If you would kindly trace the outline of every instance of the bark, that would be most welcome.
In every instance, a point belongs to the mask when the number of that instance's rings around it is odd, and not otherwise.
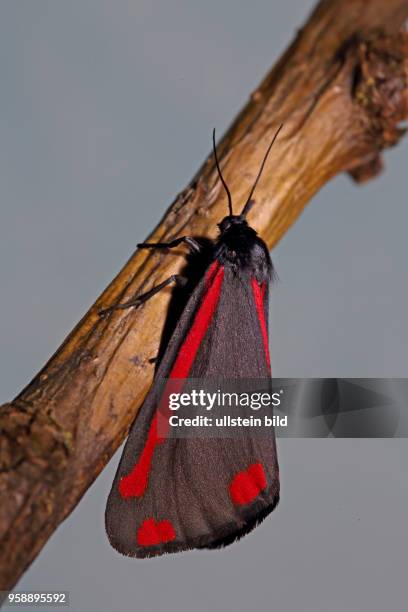
[[[381,149],[396,144],[403,131],[397,124],[408,116],[408,40],[402,25],[408,16],[408,0],[322,0],[286,52],[253,93],[219,145],[221,163],[235,203],[243,203],[266,148],[279,122],[285,125],[268,161],[267,167],[256,193],[256,203],[249,215],[249,221],[272,248],[281,238],[316,191],[337,173],[347,171],[359,182],[375,176],[381,168]],[[122,442],[151,384],[154,368],[150,360],[157,352],[172,290],[163,291],[139,309],[117,311],[109,318],[99,318],[98,309],[124,300],[178,272],[184,263],[182,246],[176,253],[136,252],[42,370],[14,401],[0,408],[0,589],[11,589],[57,527],[71,511]],[[148,240],[166,241],[181,235],[215,237],[217,224],[226,212],[226,199],[210,155],[189,185],[176,198]]]

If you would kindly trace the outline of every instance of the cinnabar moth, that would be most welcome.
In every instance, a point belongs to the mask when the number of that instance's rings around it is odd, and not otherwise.
[[[252,197],[270,150],[280,130],[281,124],[268,148],[253,186],[241,214],[233,215],[231,195],[220,170],[215,143],[215,129],[213,135],[214,156],[219,175],[228,197],[229,213],[219,224],[220,235],[212,247],[206,271],[193,290],[175,328],[158,367],[153,384],[130,431],[110,493],[106,510],[106,530],[111,544],[122,554],[142,558],[194,548],[215,548],[228,544],[249,532],[275,508],[279,500],[279,472],[274,433],[268,437],[260,437],[249,434],[239,438],[164,438],[159,436],[157,411],[163,391],[163,379],[176,379],[222,377],[229,378],[267,378],[271,375],[268,338],[268,293],[273,267],[267,247],[245,218],[253,203]],[[193,252],[201,250],[200,244],[195,239],[183,236],[169,243],[137,245],[142,248],[170,248],[185,242]],[[140,305],[177,277],[172,277],[147,293],[104,311]]]

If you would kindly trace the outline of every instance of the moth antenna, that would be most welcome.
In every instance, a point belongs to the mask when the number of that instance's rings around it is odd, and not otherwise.
[[[223,177],[219,163],[216,147],[215,138],[215,127],[213,130],[213,148],[216,165],[219,176],[222,183],[227,194],[228,198],[228,202],[229,212],[231,216],[233,216],[232,201],[232,197],[229,189]]]
[[[256,188],[263,171],[266,162],[269,155],[271,149],[279,133],[283,127],[283,124],[281,124],[277,130],[274,135],[270,144],[269,145],[262,162],[258,173],[246,202],[243,208],[241,215],[245,217],[249,211],[253,204],[252,197]]]

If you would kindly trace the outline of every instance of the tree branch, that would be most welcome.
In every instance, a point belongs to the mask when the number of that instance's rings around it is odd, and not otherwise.
[[[285,126],[272,152],[256,195],[257,202],[248,219],[271,247],[277,243],[318,189],[339,172],[348,171],[358,182],[376,175],[381,167],[381,149],[396,143],[403,132],[396,125],[408,116],[408,41],[402,25],[408,16],[408,0],[322,0],[297,38],[251,96],[219,145],[220,162],[236,203],[244,201],[270,138],[280,122]],[[184,263],[181,251],[176,255],[137,251],[33,381],[10,403],[2,406],[0,416],[0,589],[11,589],[59,524],[69,514],[123,440],[152,381],[153,367],[149,360],[157,353],[170,295],[166,290],[137,310],[119,311],[102,320],[97,313],[100,308],[122,301],[178,272]],[[165,242],[181,235],[215,237],[217,224],[227,211],[225,197],[215,171],[213,159],[210,155],[188,187],[180,193],[148,240]]]

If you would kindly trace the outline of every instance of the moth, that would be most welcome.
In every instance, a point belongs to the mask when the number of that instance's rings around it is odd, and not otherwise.
[[[163,381],[218,377],[233,378],[269,378],[271,374],[268,334],[268,296],[273,267],[267,246],[245,219],[254,202],[253,196],[270,151],[281,129],[281,124],[269,145],[247,200],[240,214],[233,214],[232,196],[221,172],[213,131],[213,148],[217,170],[228,199],[229,214],[220,222],[218,239],[213,242],[207,257],[205,272],[192,291],[157,368],[153,384],[130,431],[108,499],[105,517],[107,535],[112,546],[124,555],[140,558],[149,557],[196,548],[216,548],[227,545],[245,535],[274,510],[279,500],[279,470],[274,432],[266,438],[248,434],[239,438],[175,438],[163,436],[158,427],[158,407],[164,392]],[[138,307],[178,277],[173,276],[144,294],[106,309],[103,314],[117,308]],[[139,248],[171,249],[183,243],[196,253],[201,251],[201,244],[192,237],[184,236],[167,243],[142,243]]]

